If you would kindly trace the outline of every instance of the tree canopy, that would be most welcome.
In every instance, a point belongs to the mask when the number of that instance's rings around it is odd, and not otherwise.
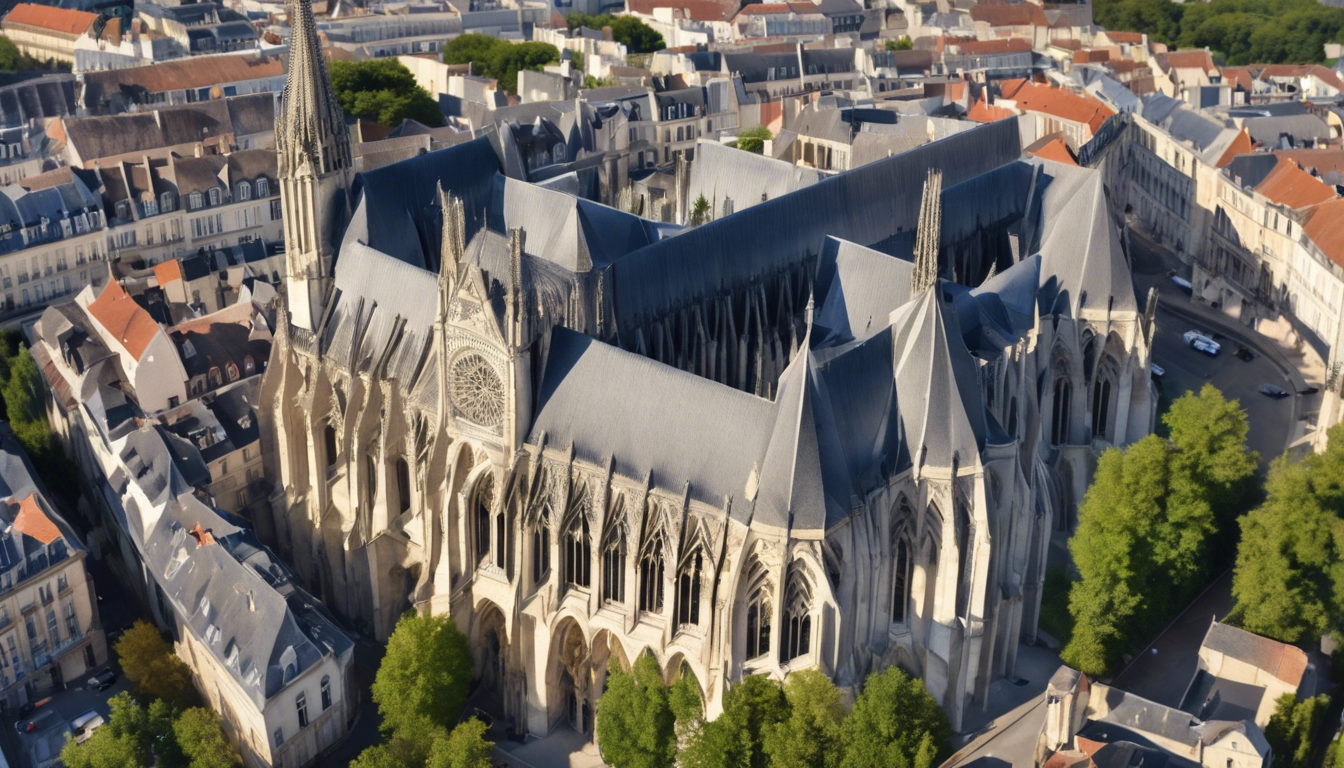
[[[192,705],[200,701],[193,685],[191,669],[175,654],[172,647],[163,637],[155,626],[143,620],[138,620],[115,642],[115,649],[124,673],[142,695],[163,700],[173,705],[185,707]]]
[[[750,675],[728,690],[724,697],[723,711],[717,719],[705,723],[701,731],[688,743],[678,757],[682,768],[768,768],[769,761],[763,747],[764,735],[767,729],[785,721],[789,713],[789,706],[782,687],[779,683],[763,675]]]
[[[442,57],[446,64],[472,64],[474,74],[495,79],[506,92],[516,93],[518,72],[524,70],[540,70],[544,65],[558,62],[561,54],[554,45],[537,42],[511,43],[502,39],[485,35],[472,33],[457,36],[444,47]]]
[[[884,46],[886,51],[897,51],[912,50],[913,46],[912,39],[908,36],[904,36],[898,39],[892,39],[886,40]]]
[[[472,676],[473,661],[466,638],[448,616],[433,616],[407,612],[398,622],[388,641],[385,654],[372,685],[372,698],[377,705],[386,731],[424,729],[426,725],[447,728],[456,722],[466,702],[468,684]]]
[[[844,752],[841,768],[933,768],[951,753],[951,727],[946,716],[922,682],[894,666],[869,676],[851,711],[844,721],[842,732]]]
[[[1232,494],[1254,486],[1255,454],[1245,449],[1245,415],[1235,401],[1228,402],[1214,387],[1206,385],[1199,394],[1189,393],[1177,400],[1164,420],[1171,436],[1170,442],[1152,434],[1123,450],[1112,448],[1101,456],[1091,485],[1079,510],[1078,528],[1069,545],[1080,579],[1072,585],[1069,599],[1074,631],[1062,654],[1063,661],[1093,676],[1103,675],[1132,642],[1157,627],[1209,577],[1210,538],[1218,529],[1220,518],[1230,527],[1228,516],[1215,513],[1215,504],[1239,506]]]
[[[763,748],[769,756],[771,768],[839,768],[841,756],[841,726],[845,714],[839,691],[828,677],[816,670],[803,670],[789,675],[785,687],[785,693],[790,708],[788,719],[767,727]]]
[[[217,713],[204,708],[194,707],[181,711],[162,699],[156,699],[147,706],[140,704],[128,692],[121,692],[109,700],[110,714],[106,724],[95,731],[84,744],[66,743],[59,758],[69,768],[123,768],[154,765],[160,768],[234,768],[242,763],[239,756],[224,736]]]
[[[596,738],[606,762],[615,768],[673,768],[676,749],[675,718],[668,690],[656,659],[650,653],[644,653],[635,662],[630,672],[624,672],[614,660],[609,666],[606,691],[598,702],[596,720]]]
[[[736,148],[757,154],[763,154],[765,141],[773,138],[772,132],[764,126],[759,125],[740,131],[737,135]]]
[[[580,13],[571,13],[564,16],[570,31],[584,26],[597,31],[609,26],[612,30],[612,39],[625,45],[629,53],[651,53],[665,48],[665,43],[661,34],[634,16],[603,14],[596,17]]]
[[[337,61],[332,63],[331,76],[337,99],[346,112],[356,117],[394,128],[406,119],[412,119],[431,127],[443,126],[446,121],[434,97],[418,85],[413,75],[403,64],[390,57],[358,62]]]
[[[1320,763],[1312,759],[1314,739],[1325,719],[1329,706],[1329,697],[1323,694],[1299,701],[1293,693],[1285,693],[1276,702],[1276,710],[1264,728],[1264,734],[1272,749],[1275,760],[1273,765],[1285,768],[1309,768]]]
[[[4,36],[0,36],[0,72],[9,72],[43,70],[69,69],[69,65],[59,65],[50,59],[44,61],[33,58],[20,52],[18,48],[11,40]]]
[[[1241,535],[1233,578],[1234,616],[1247,630],[1286,642],[1315,644],[1324,633],[1340,634],[1344,626],[1344,522],[1344,424],[1330,428],[1326,450],[1296,462],[1282,456],[1274,461],[1266,482],[1267,500],[1241,520]]]
[[[1325,42],[1340,41],[1344,28],[1344,9],[1329,7],[1314,0],[1212,0],[1206,3],[1178,3],[1171,0],[1097,0],[1094,6],[1094,19],[1098,25],[1107,29],[1147,33],[1153,40],[1178,48],[1207,48],[1223,55],[1231,66],[1258,63],[1316,63],[1325,60],[1324,47]]]

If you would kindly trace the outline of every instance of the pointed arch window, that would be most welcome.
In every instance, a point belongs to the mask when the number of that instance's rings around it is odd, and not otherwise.
[[[324,446],[326,467],[329,471],[335,468],[337,460],[337,436],[335,428],[329,421],[324,427]]]
[[[698,625],[700,617],[701,587],[702,581],[703,557],[702,549],[697,545],[690,554],[686,557],[679,570],[677,584],[677,624]]]
[[[610,526],[603,545],[602,580],[602,598],[604,602],[617,603],[624,603],[626,539],[623,524],[617,523]]]
[[[491,474],[485,474],[478,482],[472,497],[472,513],[477,563],[484,562],[489,556],[491,545],[491,531],[492,525],[491,516],[494,497],[493,478]]]
[[[894,549],[893,566],[891,622],[901,624],[907,621],[910,592],[910,548],[906,536],[902,535],[897,538]]]
[[[664,572],[663,549],[663,540],[661,532],[654,535],[646,544],[640,560],[639,571],[639,592],[638,607],[641,612],[661,613],[663,608],[663,576]]]
[[[408,461],[403,457],[397,457],[395,464],[395,471],[398,496],[399,511],[403,513],[408,512],[411,506],[411,488]]]
[[[1097,380],[1094,386],[1094,392],[1092,420],[1092,436],[1104,439],[1106,438],[1112,390],[1112,384],[1109,378],[1103,378]]]
[[[495,566],[508,573],[506,557],[508,550],[506,543],[507,529],[506,512],[502,509],[495,514]]]
[[[563,535],[565,581],[568,586],[587,588],[590,584],[591,551],[589,522],[581,507],[580,507],[567,526]]]
[[[801,566],[795,564],[790,571],[785,592],[781,631],[780,662],[786,663],[810,652],[812,587]]]
[[[550,512],[549,507],[545,507],[534,524],[532,534],[532,575],[534,584],[541,584],[549,572],[550,566]]]
[[[1066,376],[1060,375],[1055,380],[1053,390],[1052,443],[1058,445],[1068,442],[1070,432],[1069,425],[1070,412],[1071,384]]]
[[[754,560],[749,570],[748,583],[748,604],[746,620],[746,659],[753,659],[768,654],[770,650],[772,607],[772,593],[766,569],[758,560]]]

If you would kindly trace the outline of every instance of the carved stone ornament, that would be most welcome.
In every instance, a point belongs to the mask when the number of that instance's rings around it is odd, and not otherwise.
[[[454,406],[466,418],[479,425],[495,428],[502,424],[505,410],[505,400],[501,378],[495,368],[480,354],[470,352],[463,355],[453,362],[450,377],[450,391]]]

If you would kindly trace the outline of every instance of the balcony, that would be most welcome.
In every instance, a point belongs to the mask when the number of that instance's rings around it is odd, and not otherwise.
[[[32,600],[21,606],[20,610],[21,614],[26,614],[34,611],[36,607],[36,603]]]
[[[52,646],[49,654],[52,659],[58,658],[64,653],[70,649],[82,643],[86,635],[82,632],[78,632],[70,635],[60,642]]]
[[[48,606],[52,604],[54,600],[53,594],[47,590],[40,590],[40,598],[42,606]]]

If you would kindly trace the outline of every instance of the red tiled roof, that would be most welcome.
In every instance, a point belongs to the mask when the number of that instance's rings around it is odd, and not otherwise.
[[[988,105],[983,98],[976,101],[967,114],[967,120],[982,123],[986,123],[1014,117],[1015,113],[1011,110],[1000,107]]]
[[[179,263],[177,259],[170,259],[154,265],[153,270],[160,286],[166,285],[168,283],[182,279],[182,275]]]
[[[144,309],[129,296],[118,282],[113,279],[94,301],[89,304],[88,311],[126,350],[134,359],[139,360],[160,327]]]
[[[1306,169],[1314,169],[1317,173],[1332,172],[1344,175],[1344,149],[1336,148],[1317,148],[1313,149],[1279,150],[1274,152],[1276,156],[1290,158]]]
[[[1243,127],[1237,136],[1228,147],[1216,165],[1217,167],[1221,168],[1231,163],[1234,158],[1238,155],[1252,152],[1253,148],[1252,143],[1248,129]]]
[[[126,87],[141,87],[152,94],[191,88],[199,88],[228,83],[284,76],[284,64],[280,56],[238,55],[193,57],[146,66],[124,69],[88,72],[84,76],[86,84],[97,92],[110,93]]]
[[[728,21],[738,12],[738,4],[729,0],[627,0],[627,8],[629,12],[651,16],[657,8],[670,8],[680,11],[683,18],[699,21]]]
[[[1031,3],[1023,3],[1005,4],[995,3],[989,4],[981,3],[974,6],[970,12],[971,20],[979,22],[985,22],[991,26],[1049,26],[1042,6]]]
[[[1062,138],[1056,136],[1037,149],[1027,148],[1027,153],[1039,158],[1055,161],[1063,164],[1077,166],[1078,164],[1072,152]]]
[[[1096,98],[1021,80],[1006,80],[1001,83],[1003,98],[1015,100],[1018,110],[1043,113],[1066,120],[1087,124],[1094,133],[1110,117],[1116,113]]]
[[[64,35],[76,36],[84,34],[98,18],[98,14],[44,5],[23,3],[15,6],[3,19],[5,25],[17,24],[44,29]]]
[[[1306,234],[1319,249],[1337,265],[1344,267],[1344,199],[1338,198],[1315,206],[1310,210],[1303,228]]]
[[[1082,43],[1080,40],[1070,39],[1055,39],[1050,41],[1050,45],[1069,50],[1080,50],[1082,47]]]
[[[1031,42],[1027,40],[1018,38],[1008,38],[1004,39],[956,43],[955,47],[959,53],[971,55],[985,55],[1028,52],[1032,50]]]
[[[1218,73],[1218,68],[1212,59],[1208,51],[1202,50],[1179,50],[1163,54],[1162,58],[1169,67],[1184,69],[1201,69],[1207,73]]]
[[[756,15],[786,14],[791,12],[799,15],[820,13],[817,6],[811,3],[752,3],[739,10],[738,16]]]
[[[1143,42],[1143,33],[1129,32],[1109,31],[1104,32],[1113,43],[1140,44]]]
[[[1295,161],[1281,156],[1276,164],[1254,190],[1271,201],[1295,210],[1309,207],[1337,197],[1334,188],[1304,170]]]
[[[27,497],[18,502],[19,510],[13,521],[13,528],[18,531],[46,545],[62,537],[60,530],[41,508],[37,501],[34,493],[30,493]]]
[[[1276,77],[1304,77],[1308,75],[1313,75],[1340,91],[1344,91],[1344,83],[1334,70],[1320,65],[1266,65],[1261,68],[1257,76],[1261,78]]]
[[[1073,62],[1078,63],[1105,62],[1109,61],[1110,56],[1108,51],[1104,49],[1091,49],[1089,50],[1078,50],[1073,52],[1072,57]]]

